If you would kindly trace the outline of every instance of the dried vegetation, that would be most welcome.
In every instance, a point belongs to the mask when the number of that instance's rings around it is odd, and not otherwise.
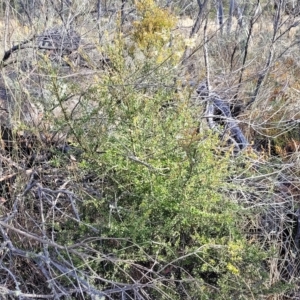
[[[5,1],[0,4],[0,13],[4,21],[0,23],[1,40],[0,119],[1,124],[0,171],[0,294],[3,299],[280,299],[300,299],[300,259],[299,104],[299,18],[297,8],[278,0],[274,8],[268,1],[256,2],[228,1],[224,6],[211,1],[97,1],[52,1]]]

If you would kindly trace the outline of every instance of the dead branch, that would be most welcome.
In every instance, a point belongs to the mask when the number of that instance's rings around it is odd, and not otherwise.
[[[10,49],[6,51],[5,52],[1,62],[2,65],[11,55],[11,54],[21,49],[28,48],[24,46],[32,41],[35,37],[34,35],[33,37],[18,44],[14,46]]]

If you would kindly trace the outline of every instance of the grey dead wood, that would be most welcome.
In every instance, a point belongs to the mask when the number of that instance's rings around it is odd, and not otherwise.
[[[230,108],[229,103],[222,99],[218,94],[214,93],[208,94],[208,90],[206,84],[204,82],[199,85],[197,89],[197,93],[201,99],[207,101],[208,109],[209,114],[212,119],[209,123],[211,130],[221,123],[223,123],[225,128],[223,134],[228,132],[230,136],[237,145],[239,149],[236,150],[241,150],[247,147],[249,144],[238,124],[238,121],[233,118]]]

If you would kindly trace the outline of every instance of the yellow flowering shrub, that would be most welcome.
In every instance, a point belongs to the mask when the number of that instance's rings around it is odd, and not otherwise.
[[[169,36],[170,30],[174,27],[176,22],[176,18],[167,10],[159,7],[153,0],[137,0],[136,5],[137,11],[141,18],[140,20],[134,23],[134,39],[142,49],[148,49],[152,47],[152,46],[160,48],[169,40]]]

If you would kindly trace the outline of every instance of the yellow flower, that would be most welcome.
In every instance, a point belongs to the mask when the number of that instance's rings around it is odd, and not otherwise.
[[[227,268],[232,274],[239,275],[240,272],[239,271],[235,266],[230,263],[228,263],[227,266]]]

